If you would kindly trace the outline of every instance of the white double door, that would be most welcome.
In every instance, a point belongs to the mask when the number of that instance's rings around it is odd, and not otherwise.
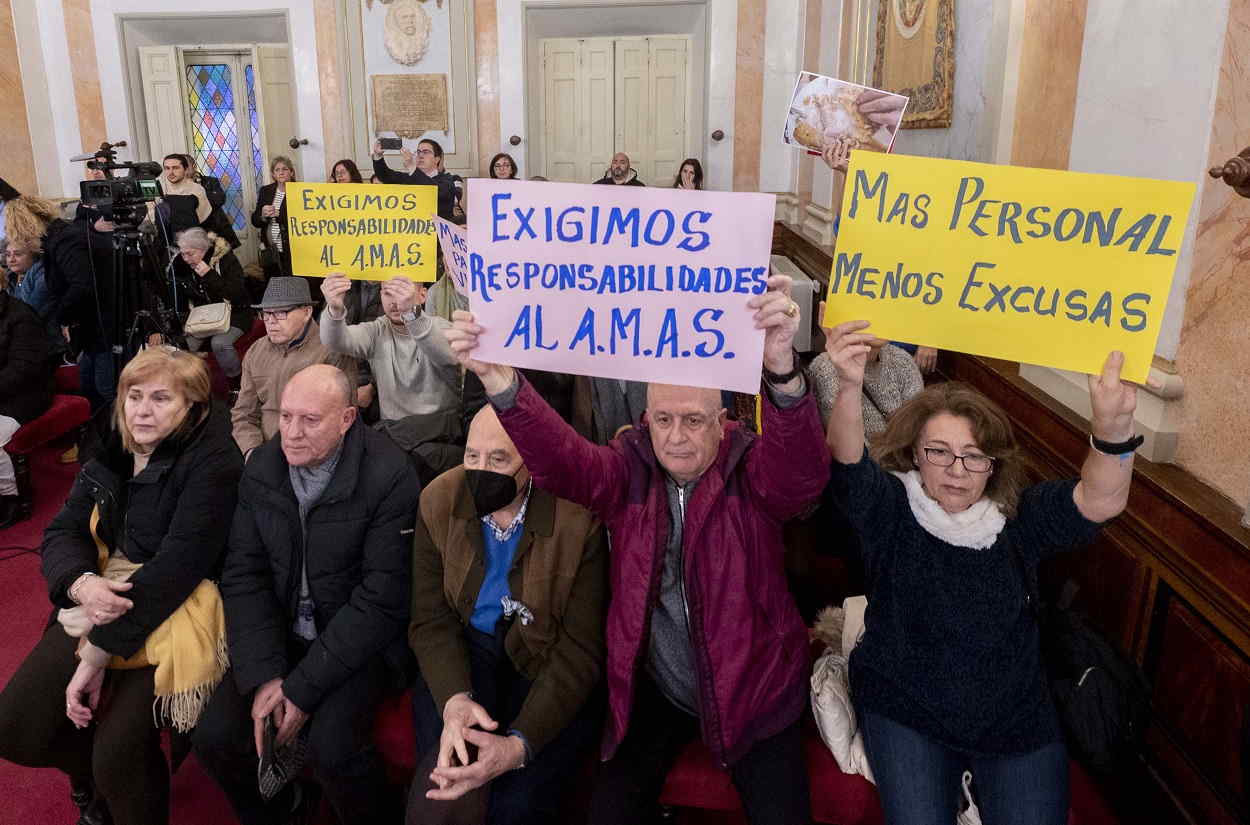
[[[556,181],[589,182],[603,177],[615,152],[626,152],[639,178],[648,185],[670,186],[686,153],[688,101],[687,74],[689,39],[686,35],[642,37],[558,38],[542,40],[544,140],[544,176]]]
[[[151,157],[159,163],[166,154],[179,153],[192,154],[201,173],[219,178],[226,195],[224,210],[242,244],[237,254],[245,262],[255,260],[259,246],[259,232],[249,222],[259,188],[269,181],[269,162],[275,155],[294,155],[298,173],[299,157],[287,147],[295,132],[295,107],[288,50],[285,45],[251,44],[239,46],[157,46],[140,48],[140,68]],[[307,170],[309,180],[321,180],[322,170]]]

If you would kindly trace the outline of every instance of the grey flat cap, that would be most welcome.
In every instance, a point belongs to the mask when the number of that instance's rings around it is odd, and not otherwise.
[[[305,278],[296,276],[282,276],[271,278],[267,285],[261,302],[251,308],[260,310],[309,305],[313,304],[308,283]]]

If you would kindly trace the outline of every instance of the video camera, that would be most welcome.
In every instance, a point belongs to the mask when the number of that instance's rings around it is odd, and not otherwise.
[[[101,180],[83,180],[80,185],[80,198],[83,205],[97,212],[106,219],[116,224],[133,228],[143,221],[147,214],[148,204],[157,200],[162,194],[158,178],[163,170],[160,164],[153,162],[116,162],[116,148],[126,146],[125,141],[114,143],[103,143],[87,163],[87,168],[103,171],[107,177]],[[125,170],[129,173],[124,177],[115,177],[113,173],[119,170]]]

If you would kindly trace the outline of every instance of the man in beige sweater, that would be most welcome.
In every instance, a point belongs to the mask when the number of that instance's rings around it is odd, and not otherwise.
[[[313,317],[313,306],[308,283],[303,277],[276,277],[269,281],[261,303],[252,307],[260,311],[267,335],[252,344],[243,360],[239,394],[232,410],[233,437],[245,457],[278,432],[279,404],[283,388],[292,376],[311,364],[325,363],[337,366],[354,379],[355,362],[352,358],[332,352],[322,344],[318,326]]]

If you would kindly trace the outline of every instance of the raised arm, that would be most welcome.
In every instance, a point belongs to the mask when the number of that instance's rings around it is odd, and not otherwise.
[[[457,310],[453,315],[453,325],[445,331],[452,351],[464,367],[478,376],[502,423],[538,484],[550,493],[585,506],[606,521],[624,492],[626,468],[623,455],[612,447],[594,445],[583,438],[548,405],[520,374],[510,366],[488,363],[472,357],[483,329],[470,312]]]
[[[779,521],[786,521],[800,513],[819,497],[829,479],[829,456],[822,442],[822,421],[815,401],[808,389],[806,379],[794,356],[793,339],[799,324],[798,308],[790,296],[791,279],[783,274],[769,277],[767,291],[748,300],[748,306],[755,311],[755,327],[765,331],[763,359],[765,396],[762,406],[762,436],[747,455],[747,468],[753,492],[766,511]]]
[[[356,358],[367,359],[371,357],[375,340],[376,327],[372,322],[352,325],[347,323],[345,297],[350,288],[350,280],[344,275],[335,273],[325,278],[321,288],[327,303],[319,321],[322,344],[331,351],[348,355]]]
[[[1119,455],[1102,453],[1092,446],[1082,467],[1081,477],[1073,492],[1073,498],[1082,515],[1093,522],[1104,522],[1121,513],[1126,506],[1132,477],[1134,452],[1130,451]],[[1119,378],[1124,359],[1122,352],[1114,351],[1107,356],[1101,374],[1089,376],[1092,412],[1091,431],[1093,438],[1113,444],[1128,442],[1134,435],[1134,414],[1137,397],[1137,387]]]
[[[826,440],[834,460],[842,464],[856,464],[864,455],[864,428],[862,403],[864,371],[870,347],[868,343],[874,336],[860,332],[869,326],[868,321],[847,321],[828,331],[826,338],[826,350],[837,374],[839,389],[827,423]]]

